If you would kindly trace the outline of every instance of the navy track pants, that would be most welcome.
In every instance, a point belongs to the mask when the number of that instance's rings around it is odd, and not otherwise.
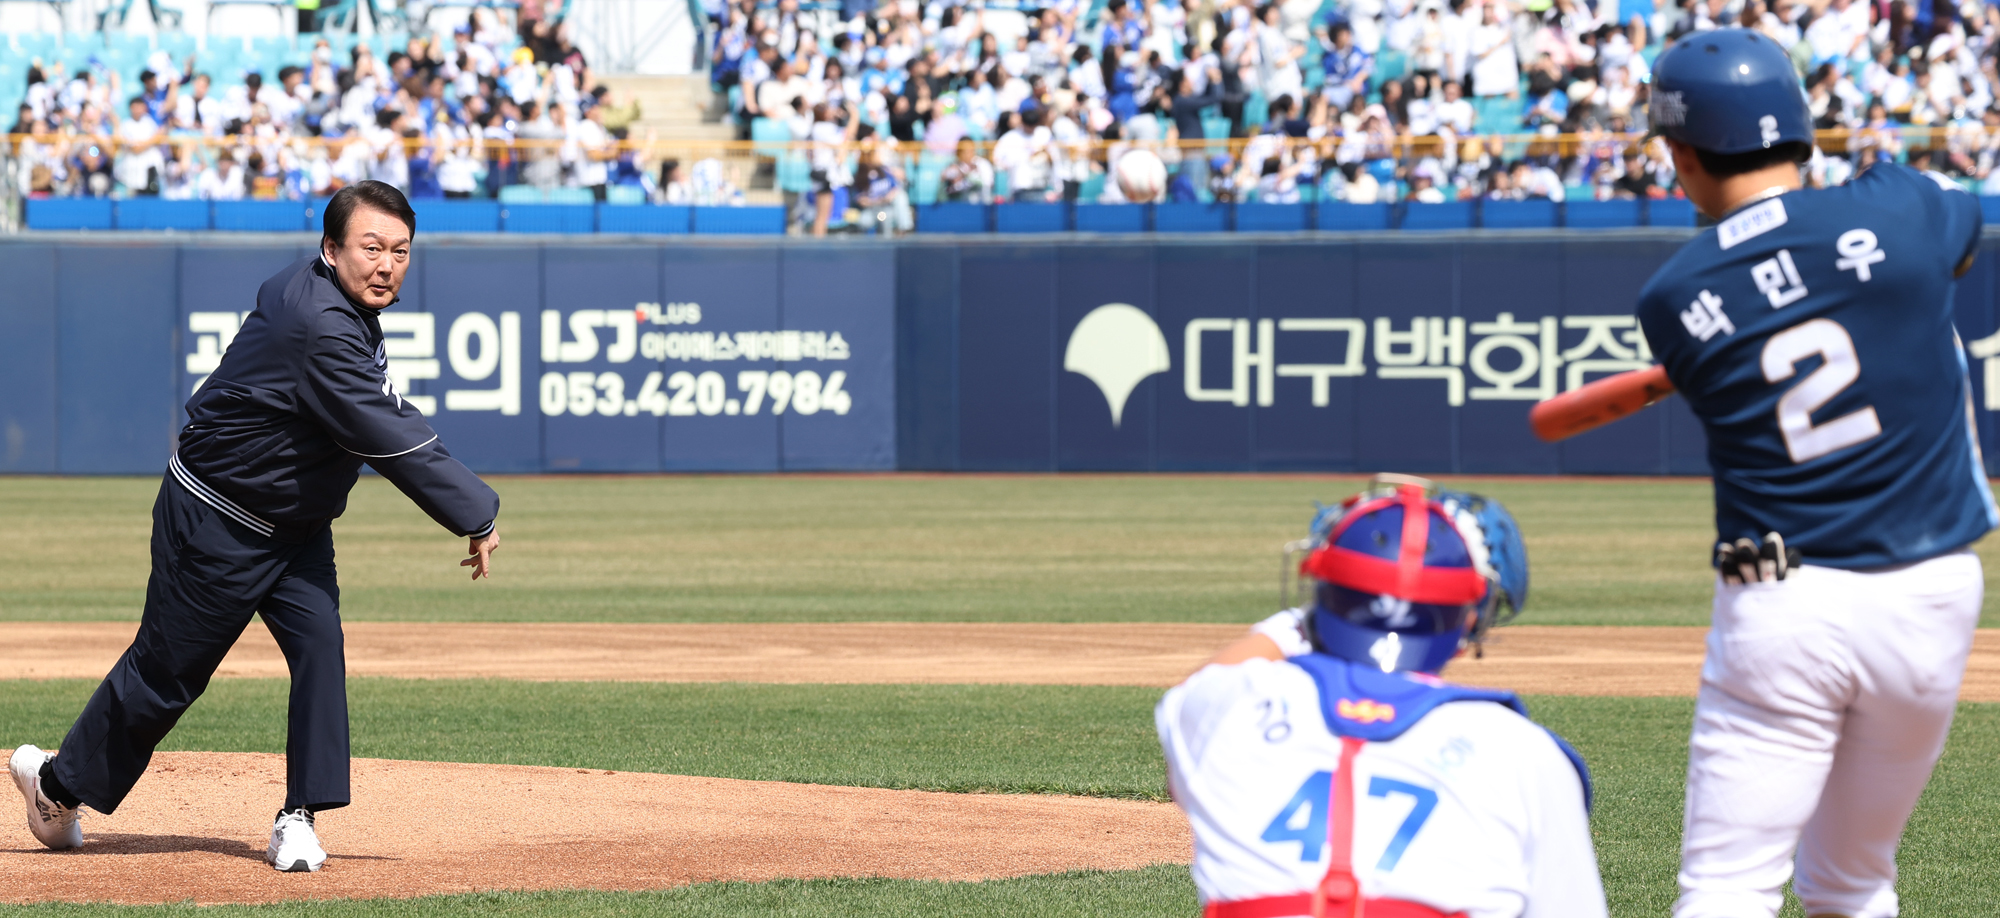
[[[152,568],[142,620],[134,641],[98,688],[62,744],[54,766],[58,780],[92,809],[111,814],[142,776],[155,749],[201,692],[254,615],[261,615],[287,659],[291,674],[285,808],[331,809],[350,803],[349,744],[344,655],[331,528],[296,545],[258,535],[196,498],[168,474],[156,502],[151,543]]]

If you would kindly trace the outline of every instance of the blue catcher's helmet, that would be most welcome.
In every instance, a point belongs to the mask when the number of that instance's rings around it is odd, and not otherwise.
[[[1787,52],[1773,40],[1754,31],[1733,28],[1697,33],[1682,38],[1655,60],[1649,107],[1650,132],[1717,154],[1742,154],[1792,141],[1813,145],[1812,118],[1800,79]]]
[[[1363,492],[1336,506],[1322,508],[1315,518],[1299,573],[1310,585],[1306,619],[1315,647],[1321,652],[1388,671],[1438,672],[1465,644],[1477,645],[1488,629],[1517,616],[1526,599],[1528,576],[1524,545],[1514,519],[1498,502],[1471,494],[1439,489],[1426,479],[1381,474]]]

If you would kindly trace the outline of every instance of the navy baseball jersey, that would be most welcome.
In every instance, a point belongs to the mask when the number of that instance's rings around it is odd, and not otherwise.
[[[1725,542],[1777,532],[1811,564],[1853,569],[1920,561],[1966,546],[2000,524],[1971,424],[1970,382],[1951,316],[1955,277],[1975,251],[1983,219],[1976,199],[1904,166],[1878,165],[1844,186],[1794,191],[1740,208],[1684,247],[1652,278],[1642,293],[1637,315],[1653,352],[1706,428],[1719,536]]]
[[[498,510],[498,495],[445,449],[419,411],[397,393],[387,376],[383,335],[375,312],[348,299],[319,254],[297,261],[260,286],[256,307],[224,355],[220,365],[185,405],[190,421],[182,431],[169,470],[197,497],[262,535],[299,543],[340,515],[363,462],[392,482],[446,529],[464,537],[490,533]]]

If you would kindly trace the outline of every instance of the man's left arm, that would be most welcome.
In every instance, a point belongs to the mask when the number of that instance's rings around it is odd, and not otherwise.
[[[308,413],[341,446],[387,478],[437,522],[455,534],[477,540],[492,533],[500,504],[496,493],[465,466],[450,455],[415,407],[407,403],[386,380],[359,335],[341,329],[316,333],[308,358],[300,394]]]

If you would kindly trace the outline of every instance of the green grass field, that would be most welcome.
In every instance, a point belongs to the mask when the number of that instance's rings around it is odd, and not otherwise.
[[[363,481],[338,529],[346,615],[353,619],[483,621],[1251,621],[1274,605],[1278,544],[1302,530],[1314,499],[1338,500],[1353,481],[1222,477],[719,477],[498,479],[505,504],[500,579],[467,585],[455,563],[463,549],[379,480]],[[1164,786],[1149,713],[1157,692],[1141,689],[1016,686],[659,685],[357,679],[350,684],[358,756],[553,765],[872,786],[972,791],[1080,793],[1158,799]],[[1505,500],[1527,530],[1536,583],[1525,622],[1580,624],[1704,624],[1707,614],[1708,489],[1703,482],[1455,481]],[[1194,893],[1183,868],[1083,873],[978,884],[848,881],[710,884],[660,893],[511,894],[201,910],[223,916],[625,915],[1189,915]],[[0,620],[128,620],[136,618],[146,576],[148,511],[157,480],[0,479]],[[1690,700],[1550,697],[1530,699],[1537,716],[1572,740],[1593,764],[1599,800],[1593,823],[1614,916],[1658,916],[1672,903]],[[1984,917],[2000,861],[2000,705],[1967,705],[1907,836],[1903,857],[1904,915]],[[275,752],[283,750],[283,683],[269,680],[220,680],[163,748]],[[75,681],[0,682],[1,741],[54,744],[92,686]],[[0,909],[0,916],[90,916],[193,912],[51,905]]]
[[[390,486],[373,477],[360,483],[337,530],[345,616],[355,620],[492,621],[1251,621],[1274,609],[1280,545],[1304,532],[1315,499],[1334,502],[1353,492],[1355,480],[1181,476],[855,477],[692,476],[500,479],[503,546],[496,580],[472,590],[455,564],[464,551]],[[1503,500],[1523,522],[1536,577],[1530,620],[1541,623],[1704,624],[1707,614],[1710,503],[1706,483],[1522,480],[1463,482]],[[0,503],[11,525],[0,529],[0,619],[135,620],[143,599],[154,480],[0,478]]]

